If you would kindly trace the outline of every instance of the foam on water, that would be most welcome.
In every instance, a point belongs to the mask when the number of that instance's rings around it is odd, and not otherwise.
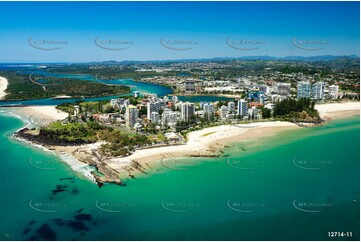
[[[14,138],[14,134],[12,137],[17,140],[23,142],[24,142],[32,146],[42,150],[46,152],[49,152],[60,158],[62,161],[69,165],[72,170],[83,175],[87,178],[95,183],[96,183],[95,179],[91,173],[91,171],[92,171],[96,170],[91,166],[82,162],[81,162],[74,157],[68,154],[64,153],[58,153],[51,150],[43,146],[24,139],[23,138],[15,137]]]
[[[32,146],[47,152],[49,152],[57,156],[63,161],[70,166],[73,171],[80,173],[90,180],[96,183],[95,179],[91,173],[91,171],[94,171],[94,168],[82,162],[81,162],[74,157],[68,154],[62,153],[57,153],[43,146],[24,139],[23,138],[15,137],[13,134],[11,137],[22,142],[24,142]],[[30,121],[28,116],[26,114],[25,116],[14,113],[10,111],[6,111],[2,112],[5,113],[11,116],[15,117],[19,119],[26,124],[25,126],[21,128],[16,131],[17,132],[27,127],[32,124]]]
[[[71,168],[73,170],[80,173],[90,180],[96,183],[95,179],[91,173],[91,172],[95,170],[94,168],[80,161],[74,157],[68,154],[64,153],[59,153],[61,154],[57,154],[60,158],[63,161],[68,164]]]

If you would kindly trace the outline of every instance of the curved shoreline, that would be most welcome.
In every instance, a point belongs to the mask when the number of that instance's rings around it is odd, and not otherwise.
[[[148,163],[158,161],[165,158],[171,158],[188,156],[201,157],[199,156],[210,157],[215,156],[218,150],[222,149],[230,143],[250,141],[269,136],[274,135],[282,131],[302,128],[295,124],[290,122],[273,121],[269,122],[257,122],[246,124],[217,126],[191,132],[188,135],[188,140],[185,145],[173,146],[170,151],[169,147],[164,147],[149,149],[137,150],[130,156],[122,158],[115,158],[118,162],[123,163],[129,160],[135,160],[141,163]],[[320,104],[316,106],[319,111],[322,118],[327,120],[345,118],[353,115],[360,114],[359,102],[348,102],[346,103],[340,103]],[[113,165],[113,169],[120,169],[119,166]]]
[[[90,173],[93,171],[89,165],[82,162],[77,159],[70,154],[58,152],[51,149],[43,145],[38,144],[23,138],[19,137],[18,138],[15,134],[10,137],[17,141],[25,143],[35,148],[40,149],[46,152],[48,152],[56,156],[65,163],[75,172],[81,173],[85,177],[91,181],[95,183],[96,183],[95,177]]]
[[[151,149],[139,149],[129,156],[125,157],[111,157],[94,164],[102,166],[97,168],[101,170],[102,168],[109,169],[118,173],[120,177],[130,177],[134,178],[134,173],[139,172],[144,172],[144,167],[152,167],[148,164],[160,164],[162,160],[171,158],[172,159],[180,157],[218,157],[221,149],[226,148],[231,143],[253,141],[258,139],[276,135],[282,131],[298,129],[302,127],[290,122],[273,121],[269,122],[256,122],[247,124],[225,125],[211,127],[189,133],[187,143],[183,145],[175,146],[156,147]],[[320,104],[316,106],[319,111],[322,118],[327,120],[345,118],[351,116],[360,114],[359,102],[348,102],[346,103],[336,103]],[[91,155],[95,148],[99,143],[92,144],[66,147],[62,146],[55,146],[43,147],[55,152],[61,159],[61,154],[65,154],[72,157],[84,165],[93,165],[93,163],[85,162],[84,156]],[[60,114],[56,111],[55,106],[48,106],[49,109],[53,109],[53,114],[59,118]],[[32,107],[33,110],[38,110],[38,116],[46,115],[38,109],[41,107]],[[91,173],[93,180],[88,176],[93,181],[98,178],[95,174]],[[103,179],[100,184],[108,181]],[[114,183],[114,178],[108,182]],[[17,108],[21,110],[26,110],[26,108]],[[36,144],[38,147],[43,145]],[[34,145],[31,141],[29,144]],[[70,165],[66,160],[62,159]]]
[[[53,97],[36,98],[26,99],[2,99],[0,94],[0,101],[7,102],[23,102],[30,101],[54,99],[55,100],[60,100],[79,99],[83,97],[77,97],[61,98],[57,98],[57,96]],[[117,84],[117,86],[124,86],[129,87],[129,92],[120,94],[116,94],[108,96],[88,96],[83,98],[90,98],[88,99],[105,98],[109,98],[109,100],[112,98],[131,95],[133,94],[132,85],[122,84]],[[171,87],[164,85],[157,84],[149,82],[145,82],[140,80],[136,80],[132,78],[122,78],[120,79],[115,79],[118,81],[125,81],[129,80],[135,82],[146,84],[158,85],[159,86],[168,88],[171,92],[165,95],[173,95],[174,91]],[[69,74],[72,75],[80,75],[78,76],[85,75],[89,75],[93,76],[90,74]],[[62,75],[62,73],[57,73],[47,72],[49,73]],[[98,81],[97,82],[105,85],[109,85]],[[0,88],[1,86],[1,79],[0,81]],[[67,74],[69,73],[65,73],[65,75]],[[29,105],[27,106],[31,106],[33,105]],[[3,78],[6,80],[8,79]],[[83,79],[78,79],[81,80]],[[0,90],[1,92],[1,87]]]
[[[27,127],[32,126],[41,125],[41,122],[50,122],[50,121],[64,118],[67,114],[63,112],[56,109],[55,106],[35,106],[31,107],[21,107],[22,111],[16,110],[12,110],[4,114],[14,117],[21,120],[25,125],[15,131],[15,133],[11,135],[11,138],[20,142],[24,143],[33,147],[53,154],[60,158],[64,163],[68,164],[73,171],[81,173],[85,177],[90,180],[96,183],[95,179],[91,173],[92,170],[89,165],[82,162],[77,159],[70,154],[55,151],[51,149],[45,145],[38,144],[20,137],[16,137],[15,134]],[[29,118],[29,113],[34,118],[31,121],[31,116]],[[19,109],[17,107],[13,109]]]
[[[320,104],[316,104],[315,107],[319,112],[321,118],[328,120],[337,119],[345,117],[348,117],[356,114],[360,115],[360,103],[359,101],[357,102],[339,102]]]

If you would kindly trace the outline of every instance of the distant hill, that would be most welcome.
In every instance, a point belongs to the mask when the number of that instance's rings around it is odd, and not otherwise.
[[[84,64],[102,64],[106,65],[119,64],[131,64],[154,63],[178,62],[207,62],[216,61],[239,60],[262,60],[273,61],[271,60],[278,61],[330,61],[338,59],[359,59],[360,57],[356,55],[339,56],[327,55],[320,56],[288,56],[284,57],[266,56],[255,56],[233,57],[217,57],[213,58],[191,59],[167,60],[160,60],[138,61],[134,60],[118,61],[111,60],[111,61],[83,63]]]
[[[277,61],[331,61],[339,59],[343,59],[360,60],[360,57],[356,55],[352,55],[336,56],[332,55],[310,56],[291,56],[281,57],[269,56],[254,56],[232,57],[220,57],[210,58],[190,59],[186,59],[170,60],[172,59],[164,60],[155,60],[143,61],[131,60],[119,61],[113,60],[97,62],[96,61],[90,62],[70,62],[66,63],[62,62],[56,63],[21,63],[22,65],[37,64],[59,64],[68,65],[73,64],[94,65],[98,64],[103,65],[120,65],[118,64],[127,65],[136,64],[159,63],[163,63],[176,62],[180,63],[187,62],[205,62],[220,61],[243,60],[254,60]],[[0,63],[0,65],[7,65],[9,64],[14,65],[14,63]]]

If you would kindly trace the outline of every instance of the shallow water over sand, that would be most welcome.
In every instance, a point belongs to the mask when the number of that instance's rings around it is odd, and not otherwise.
[[[127,186],[107,185],[100,188],[79,173],[75,173],[68,165],[52,154],[11,139],[10,135],[25,124],[16,118],[0,114],[1,144],[0,148],[2,167],[0,171],[2,184],[1,193],[0,240],[52,239],[65,240],[294,240],[328,240],[328,231],[353,232],[353,240],[359,239],[359,166],[360,162],[359,117],[333,121],[322,127],[300,129],[290,133],[284,133],[251,143],[233,144],[225,150],[221,158],[185,160],[192,165],[178,169],[169,169],[169,167],[160,167],[148,170],[148,174],[125,180]]]

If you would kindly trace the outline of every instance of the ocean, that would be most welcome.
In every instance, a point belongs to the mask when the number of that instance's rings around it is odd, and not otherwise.
[[[126,186],[109,185],[99,188],[81,173],[73,171],[71,167],[53,154],[12,139],[11,134],[25,124],[15,117],[0,112],[1,193],[0,240],[331,240],[360,240],[359,226],[360,168],[360,116],[328,122],[325,126],[301,129],[250,142],[229,144],[229,148],[224,149],[221,158],[185,158],[170,162],[166,166],[149,168],[146,174],[125,180]],[[340,232],[337,237],[328,237],[335,234],[329,232]]]

